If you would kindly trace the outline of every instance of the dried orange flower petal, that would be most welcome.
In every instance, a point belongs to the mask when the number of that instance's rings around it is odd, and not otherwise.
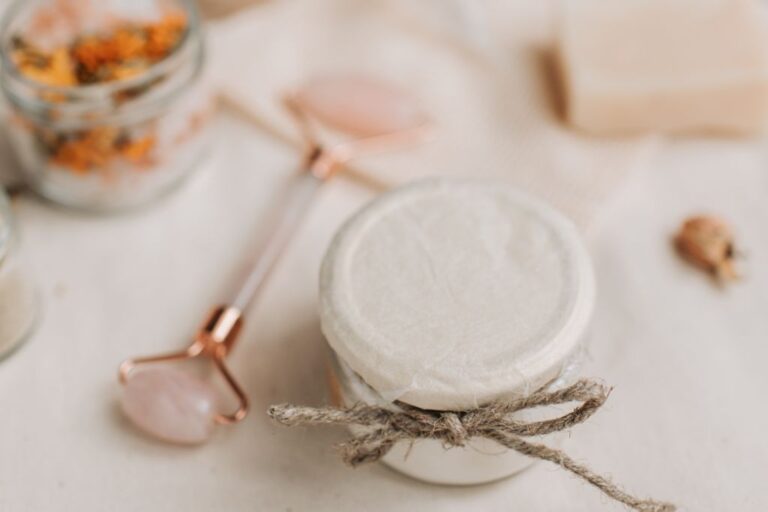
[[[187,21],[186,16],[182,13],[172,13],[164,17],[160,23],[150,25],[147,29],[147,41],[145,49],[146,53],[149,57],[158,58],[164,57],[172,51],[178,43],[187,26]]]
[[[26,51],[21,51],[17,50],[15,54],[19,67],[19,71],[27,77],[43,84],[51,86],[71,86],[76,85],[77,81],[73,69],[73,64],[67,48],[59,48],[48,54],[42,54],[33,49]],[[35,60],[41,58],[45,61]],[[44,65],[40,65],[43,61]]]
[[[148,135],[128,142],[120,149],[120,152],[125,159],[137,165],[147,165],[151,163],[150,155],[156,144],[155,136]]]

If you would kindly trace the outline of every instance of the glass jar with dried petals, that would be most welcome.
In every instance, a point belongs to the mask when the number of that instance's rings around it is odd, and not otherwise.
[[[202,35],[193,0],[20,0],[9,9],[0,29],[0,52],[2,56],[0,83],[9,107],[8,131],[27,183],[40,195],[62,205],[97,211],[121,209],[138,205],[169,190],[193,169],[207,149],[205,125],[213,110],[213,100],[203,76],[204,49]]]

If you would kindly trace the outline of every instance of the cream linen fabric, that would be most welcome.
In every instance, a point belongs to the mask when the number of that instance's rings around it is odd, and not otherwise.
[[[329,239],[342,220],[372,194],[341,179],[324,191],[309,220],[287,252],[261,300],[249,312],[242,338],[230,361],[252,399],[253,414],[239,426],[220,430],[210,444],[193,450],[158,444],[133,432],[116,409],[116,366],[122,358],[181,347],[212,303],[220,299],[248,255],[247,250],[275,190],[295,167],[297,153],[235,118],[224,115],[217,120],[218,152],[179,192],[145,210],[119,217],[78,216],[25,198],[15,203],[26,252],[36,272],[44,309],[38,332],[28,344],[0,365],[0,512],[210,512],[217,511],[338,512],[412,510],[431,512],[618,512],[625,511],[576,479],[544,463],[497,484],[467,488],[436,487],[415,482],[378,465],[352,470],[340,465],[330,445],[346,435],[339,429],[285,429],[271,424],[262,412],[273,402],[323,403],[323,347],[316,314],[318,264]],[[575,457],[612,476],[631,491],[677,502],[688,512],[767,511],[768,414],[765,407],[768,305],[768,166],[765,141],[673,141],[627,183],[612,205],[602,210],[605,221],[593,244],[599,295],[591,338],[591,360],[584,372],[616,386],[607,405],[574,431],[564,447]],[[720,213],[733,223],[746,255],[745,281],[721,291],[676,259],[667,241],[680,218],[700,209]],[[546,19],[548,2],[531,2],[533,11]],[[246,50],[252,54],[282,51],[272,44]],[[507,151],[528,151],[513,138]],[[554,127],[546,131],[567,139],[571,135]],[[503,26],[508,20],[495,13],[493,23]],[[584,148],[582,161],[599,159]],[[521,3],[509,2],[509,12]]]
[[[296,0],[264,4],[211,27],[213,73],[226,97],[258,118],[267,128],[287,140],[296,140],[294,129],[279,101],[281,94],[314,75],[358,71],[381,77],[412,90],[435,120],[433,141],[413,151],[366,160],[358,164],[370,179],[390,185],[433,174],[501,177],[552,202],[586,229],[593,223],[596,210],[629,171],[646,157],[654,144],[650,139],[592,139],[567,130],[557,120],[557,92],[553,87],[550,53],[553,47],[557,10],[552,2],[492,2],[485,6],[465,1],[442,1],[410,2],[405,0]]]
[[[583,483],[545,463],[497,484],[467,488],[437,487],[418,483],[377,465],[352,470],[341,465],[331,445],[347,435],[340,429],[286,429],[272,424],[263,412],[270,403],[324,404],[324,349],[317,316],[317,278],[320,259],[336,227],[371,194],[342,180],[324,191],[310,218],[280,264],[262,299],[247,314],[246,327],[230,361],[252,399],[253,412],[241,425],[219,431],[210,444],[193,450],[162,445],[138,435],[117,411],[116,365],[125,357],[182,347],[211,304],[220,299],[248,255],[247,249],[273,192],[295,166],[296,155],[239,121],[223,116],[217,123],[218,156],[172,197],[134,215],[98,218],[75,215],[26,199],[15,203],[25,249],[38,281],[45,311],[35,338],[0,365],[0,404],[4,413],[0,431],[0,510],[14,512],[279,511],[310,512],[468,511],[623,512]],[[632,491],[679,502],[687,512],[761,512],[768,509],[768,494],[763,491],[768,447],[765,403],[768,317],[767,164],[762,143],[697,141],[673,143],[623,190],[593,243],[598,282],[598,299],[585,375],[600,377],[615,388],[607,405],[585,424],[573,430],[564,446],[570,454],[613,476]],[[744,281],[722,292],[674,257],[667,240],[681,217],[699,209],[721,213],[734,224],[747,257]]]

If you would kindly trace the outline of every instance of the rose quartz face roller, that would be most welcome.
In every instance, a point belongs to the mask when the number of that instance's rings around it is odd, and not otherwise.
[[[126,360],[119,367],[119,380],[123,384],[122,407],[128,418],[141,430],[162,440],[184,444],[197,444],[208,440],[217,424],[230,424],[242,420],[248,412],[248,397],[226,365],[225,359],[234,345],[243,322],[243,313],[257,296],[279,256],[309,208],[318,189],[352,158],[403,147],[418,142],[428,129],[428,119],[413,98],[396,87],[367,76],[349,75],[315,78],[285,98],[285,103],[300,130],[305,147],[304,170],[288,192],[280,214],[239,291],[229,303],[215,307],[199,329],[191,344],[183,351],[161,355]],[[222,377],[236,398],[238,405],[233,412],[221,413],[219,396],[211,383],[179,368],[158,363],[186,360],[205,357]],[[325,139],[342,136],[346,139],[339,142],[320,144],[320,131]]]

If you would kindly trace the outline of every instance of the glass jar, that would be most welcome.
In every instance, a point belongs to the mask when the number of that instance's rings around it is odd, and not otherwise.
[[[387,193],[357,213],[337,234],[324,258],[320,280],[320,314],[322,330],[333,352],[330,368],[331,398],[338,404],[351,405],[358,401],[396,410],[398,401],[429,411],[466,411],[497,400],[521,397],[541,388],[558,389],[574,382],[578,376],[582,341],[592,313],[595,290],[593,273],[588,253],[574,225],[549,206],[500,183],[474,180],[432,179]],[[528,466],[532,460],[487,439],[473,438],[466,447],[447,448],[438,440],[426,439],[398,442],[382,461],[400,472],[428,482],[463,485],[490,482],[513,474]],[[521,421],[540,419],[542,414],[558,415],[557,406],[516,413]]]
[[[16,230],[11,215],[9,204],[1,186],[0,188],[0,359],[11,353],[17,347],[28,337],[32,330],[35,322],[37,305],[34,288],[20,257]]]
[[[2,65],[0,84],[9,106],[8,131],[27,183],[41,196],[62,205],[96,211],[120,209],[135,206],[170,190],[200,162],[208,147],[204,127],[213,110],[212,96],[203,78],[204,46],[198,17],[192,0],[106,0],[98,2],[83,0],[21,0],[9,8],[0,31]]]

